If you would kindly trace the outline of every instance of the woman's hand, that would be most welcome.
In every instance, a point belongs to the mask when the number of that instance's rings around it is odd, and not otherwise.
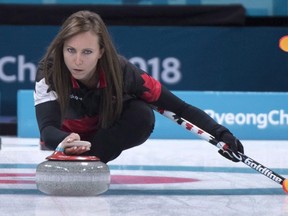
[[[235,137],[230,133],[224,133],[221,137],[221,141],[223,142],[229,146],[229,149],[220,149],[218,152],[224,157],[234,162],[238,162],[241,161],[242,158],[240,157],[238,152],[244,154],[244,148],[241,142]]]
[[[84,153],[85,152],[90,150],[91,149],[84,146],[76,147],[78,146],[73,146],[71,147],[67,147],[64,149],[64,153],[67,155],[79,155]],[[75,141],[80,141],[80,137],[79,134],[75,133],[72,133],[66,137],[62,142],[65,143],[73,143]]]

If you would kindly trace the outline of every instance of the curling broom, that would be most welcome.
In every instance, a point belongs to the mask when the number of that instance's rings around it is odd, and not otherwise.
[[[220,149],[229,149],[228,145],[222,142],[220,142],[214,137],[210,134],[193,124],[172,112],[170,111],[154,107],[152,108],[162,115],[175,122],[179,125],[187,130],[212,144]],[[239,160],[248,166],[269,178],[279,184],[282,185],[283,190],[287,193],[288,193],[288,179],[286,179],[282,176],[276,173],[275,172],[256,161],[246,155],[241,153],[242,152],[238,152],[239,157],[233,153],[234,157],[238,158]]]

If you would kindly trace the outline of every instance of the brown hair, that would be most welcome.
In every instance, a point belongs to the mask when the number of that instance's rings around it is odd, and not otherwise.
[[[123,96],[123,81],[119,59],[117,52],[113,44],[105,24],[99,15],[93,12],[87,11],[80,11],[73,14],[66,19],[57,35],[51,43],[43,59],[44,72],[46,81],[48,85],[53,86],[57,94],[62,114],[62,118],[67,108],[71,91],[70,73],[64,62],[63,49],[64,42],[68,39],[80,33],[91,31],[98,36],[100,48],[105,50],[102,56],[99,60],[96,67],[103,69],[107,83],[107,87],[103,89],[101,97],[100,113],[100,125],[103,129],[111,126],[115,120],[119,118],[122,110]],[[52,58],[52,65],[49,64],[49,60],[51,61]]]

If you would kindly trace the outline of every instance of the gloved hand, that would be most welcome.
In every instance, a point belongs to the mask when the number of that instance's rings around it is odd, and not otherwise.
[[[242,159],[239,156],[238,152],[245,154],[244,153],[244,148],[241,142],[235,137],[230,133],[226,132],[228,133],[224,133],[220,138],[220,141],[223,142],[229,146],[229,149],[225,149],[225,150],[220,149],[218,152],[220,154],[224,157],[234,162],[238,162]]]

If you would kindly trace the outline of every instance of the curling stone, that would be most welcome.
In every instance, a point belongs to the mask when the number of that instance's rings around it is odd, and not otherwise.
[[[76,141],[72,143],[60,143],[54,153],[46,158],[48,160],[39,164],[36,169],[36,185],[38,189],[45,194],[61,196],[90,196],[102,194],[109,189],[110,181],[110,173],[109,168],[106,164],[101,162],[96,156],[69,156],[64,154],[64,150],[66,147],[77,146],[84,146],[89,147],[91,146],[90,142],[84,141]]]

